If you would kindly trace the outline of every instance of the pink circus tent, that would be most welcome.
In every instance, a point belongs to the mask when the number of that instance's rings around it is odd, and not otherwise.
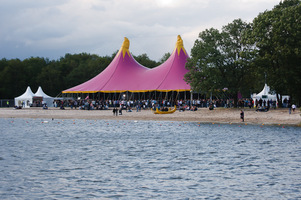
[[[184,76],[188,70],[184,67],[188,56],[183,46],[183,41],[179,35],[176,46],[172,54],[168,60],[156,68],[150,69],[141,65],[134,59],[129,51],[129,41],[126,37],[119,51],[113,60],[107,68],[95,77],[81,84],[66,90],[62,93],[91,93],[102,92],[106,93],[123,92],[127,91],[132,92],[166,91],[190,91],[190,87],[184,80]]]

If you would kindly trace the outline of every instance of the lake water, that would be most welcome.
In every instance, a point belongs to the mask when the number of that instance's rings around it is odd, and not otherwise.
[[[110,121],[100,120],[48,120],[48,124],[41,119],[0,119],[0,199],[174,199],[301,199],[301,128],[277,126],[225,124],[201,124],[193,122]]]

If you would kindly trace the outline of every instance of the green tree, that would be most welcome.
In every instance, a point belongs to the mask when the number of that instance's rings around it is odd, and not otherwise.
[[[43,68],[41,72],[36,78],[36,80],[43,89],[43,91],[47,94],[51,96],[55,96],[59,95],[62,90],[62,84],[65,79],[64,78],[59,70],[55,61],[54,61],[50,63],[45,67]]]
[[[260,64],[258,70],[267,75],[267,81],[271,88],[275,90],[277,94],[289,94],[296,101],[300,104],[301,98],[301,48],[301,7],[300,0],[285,0],[277,5],[270,11],[266,11],[258,15],[253,21],[253,27],[251,33],[249,34],[249,43],[256,45],[258,53],[258,60]],[[279,99],[277,100],[281,103],[280,96],[277,95]]]
[[[167,54],[166,52],[160,60],[159,63],[162,64],[167,60],[168,60],[168,59],[171,55],[172,54],[168,52]]]
[[[238,92],[248,95],[251,82],[252,70],[250,63],[253,59],[252,46],[243,43],[243,36],[250,27],[248,23],[243,22],[241,19],[237,19],[222,28],[222,31],[212,28],[204,31],[199,34],[199,39],[195,41],[195,43],[191,51],[191,59],[188,60],[186,66],[189,71],[185,76],[185,80],[191,85],[192,90],[200,92],[201,91],[208,94],[210,93],[215,94],[223,90],[227,90],[228,94],[234,99],[234,103],[235,107],[238,99],[237,96]]]
[[[32,57],[22,61],[23,66],[24,68],[24,72],[23,76],[26,82],[27,86],[30,86],[34,93],[36,91],[40,85],[39,81],[38,83],[37,80],[37,76],[40,74],[44,67],[46,67],[48,63],[47,63],[48,61],[46,59],[38,57]]]
[[[100,57],[94,54],[93,55],[85,54],[78,54],[71,56],[73,57],[69,59],[68,63],[72,65],[70,68],[70,72],[66,75],[66,85],[65,89],[69,88],[87,81],[100,73],[109,65],[112,60],[112,58],[107,56],[105,57]]]
[[[0,93],[0,97],[4,99],[7,98],[13,98],[25,92],[26,87],[28,86],[27,83],[26,76],[23,74],[27,74],[23,64],[21,60],[17,59],[11,59],[13,60],[6,61],[2,67],[1,66],[2,70],[0,74],[0,86],[1,84]]]
[[[144,66],[149,68],[153,68],[159,65],[159,63],[157,63],[157,62],[150,59],[147,55],[148,54],[140,54],[142,55],[134,56],[133,56],[138,63]]]

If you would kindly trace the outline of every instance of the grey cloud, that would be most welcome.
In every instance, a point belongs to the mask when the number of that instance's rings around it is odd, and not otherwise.
[[[2,2],[0,9],[0,43],[1,47],[0,52],[2,57],[11,58],[17,57],[23,59],[32,56],[48,57],[55,60],[66,53],[78,53],[85,52],[98,54],[102,56],[111,54],[120,48],[125,36],[129,38],[131,43],[130,50],[135,56],[146,52],[151,59],[160,59],[165,53],[173,50],[177,35],[181,33],[185,47],[188,53],[199,33],[205,29],[213,27],[218,28],[238,18],[245,20],[250,20],[266,9],[271,9],[274,5],[279,4],[278,0],[269,0],[265,1],[255,0],[176,0],[174,5],[170,5],[153,0],[89,0],[85,1],[79,0],[45,0],[41,1],[31,0],[13,0]]]

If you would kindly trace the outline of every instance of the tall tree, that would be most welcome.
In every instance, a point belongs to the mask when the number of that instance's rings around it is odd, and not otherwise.
[[[237,19],[222,28],[221,33],[219,30],[211,28],[204,31],[199,34],[199,39],[195,41],[195,43],[191,51],[191,59],[187,62],[186,66],[189,71],[185,76],[186,81],[189,83],[194,91],[209,93],[215,93],[224,89],[234,98],[234,104],[236,107],[238,91],[249,94],[250,82],[252,73],[250,65],[250,61],[253,59],[252,54],[252,46],[243,43],[243,36],[250,27],[248,23],[243,22],[241,19]]]
[[[18,59],[13,59],[3,63],[2,71],[0,73],[0,93],[1,97],[5,99],[8,98],[12,98],[16,96],[15,94],[19,95],[23,93],[28,85],[27,81],[26,70],[23,63]]]
[[[62,85],[64,85],[65,77],[62,76],[61,71],[59,71],[59,68],[57,62],[53,61],[52,61],[45,67],[42,70],[36,78],[36,82],[42,87],[45,93],[51,96],[57,96],[62,90]]]
[[[147,55],[148,54],[140,54],[142,55],[134,56],[133,56],[138,63],[144,66],[149,68],[153,68],[159,65],[160,64],[155,61],[150,59]]]
[[[160,60],[159,59],[159,64],[163,64],[167,59],[168,61],[168,59],[171,55],[171,54],[169,51],[167,54],[166,52]]]
[[[38,83],[37,80],[37,76],[40,74],[44,67],[46,67],[48,63],[47,64],[48,60],[38,57],[30,57],[30,58],[23,60],[22,63],[24,68],[25,74],[23,74],[23,76],[25,79],[27,86],[30,86],[34,93],[35,92],[36,92],[41,83]]]
[[[301,29],[301,7],[300,0],[285,0],[277,5],[270,11],[266,11],[258,15],[253,21],[253,28],[251,33],[249,34],[250,42],[256,45],[258,52],[259,59],[261,64],[259,69],[267,75],[267,81],[271,88],[275,90],[277,94],[289,94],[296,101],[300,104],[301,98]],[[280,98],[279,101],[281,103]]]

